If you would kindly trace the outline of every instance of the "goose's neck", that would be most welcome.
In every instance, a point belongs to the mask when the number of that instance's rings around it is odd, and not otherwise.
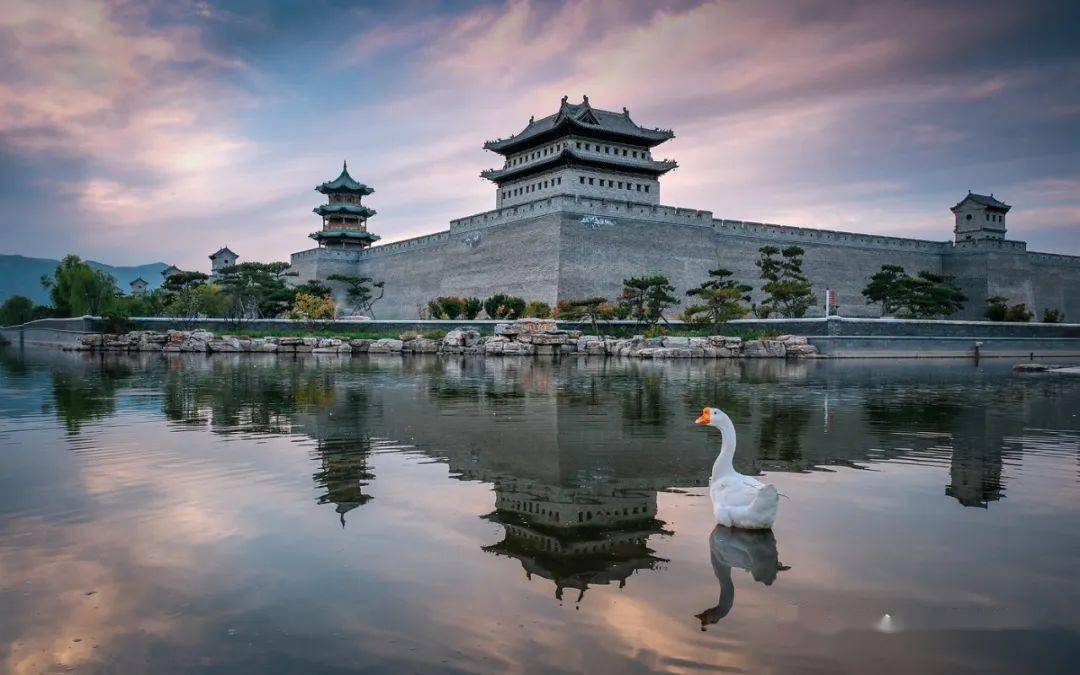
[[[721,451],[715,461],[712,470],[712,480],[734,472],[733,461],[736,445],[736,433],[732,421],[725,416],[713,422],[713,426],[719,429],[722,433]]]

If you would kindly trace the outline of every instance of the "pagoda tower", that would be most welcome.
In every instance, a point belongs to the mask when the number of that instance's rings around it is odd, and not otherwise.
[[[369,246],[380,237],[367,231],[367,220],[376,214],[376,211],[362,204],[362,197],[373,193],[374,189],[355,180],[349,175],[345,161],[341,174],[335,179],[316,186],[315,190],[327,196],[328,202],[312,210],[323,218],[323,229],[308,235],[318,242],[320,247],[351,249],[361,249]]]
[[[496,208],[511,206],[558,194],[577,195],[659,205],[659,177],[677,167],[676,161],[654,159],[652,149],[675,136],[670,129],[644,128],[633,121],[627,108],[617,112],[593,107],[585,95],[581,103],[570,103],[564,95],[558,111],[539,120],[532,118],[521,132],[509,138],[486,142],[483,147],[504,157],[503,167],[483,171],[480,175],[496,184]]]

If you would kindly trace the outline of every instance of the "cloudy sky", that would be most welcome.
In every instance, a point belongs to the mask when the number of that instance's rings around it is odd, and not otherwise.
[[[562,95],[616,111],[627,105],[638,124],[674,128],[677,136],[656,153],[681,163],[663,182],[663,203],[710,210],[722,217],[943,240],[952,234],[949,207],[969,190],[991,192],[1013,205],[1009,234],[1040,250],[1080,253],[1080,5],[1074,2],[671,2],[501,0],[487,3],[170,0],[132,2],[93,0],[0,0],[0,252],[55,257],[70,252],[116,264],[164,261],[201,269],[215,248],[226,243],[246,259],[281,259],[312,244],[306,235],[317,227],[315,183],[335,177],[346,157],[354,177],[374,185],[372,229],[389,241],[447,228],[448,220],[493,208],[495,190],[477,175],[499,159],[481,148],[484,140],[518,132],[530,116],[553,113]]]

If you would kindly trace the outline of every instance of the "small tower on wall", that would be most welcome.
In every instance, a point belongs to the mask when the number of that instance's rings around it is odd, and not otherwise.
[[[1005,239],[1006,229],[1006,215],[1012,207],[989,195],[980,195],[969,191],[966,197],[951,208],[955,218],[954,235],[956,243],[991,241],[1001,241]]]
[[[211,263],[211,271],[214,278],[218,278],[222,269],[236,265],[238,259],[238,255],[227,247],[223,247],[209,256]]]
[[[328,203],[317,206],[313,211],[322,217],[323,223],[322,229],[308,235],[317,241],[320,247],[348,249],[364,249],[380,238],[367,230],[367,220],[376,214],[374,210],[362,204],[362,197],[372,194],[374,189],[353,179],[347,171],[347,163],[343,163],[343,169],[340,175],[333,180],[318,185],[315,190],[327,196]]]
[[[148,282],[140,277],[130,282],[131,296],[142,296],[146,294],[148,290]]]

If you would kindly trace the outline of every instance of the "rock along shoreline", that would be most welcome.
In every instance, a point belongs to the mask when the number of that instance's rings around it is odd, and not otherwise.
[[[579,330],[559,330],[553,320],[537,319],[521,319],[496,325],[494,335],[486,337],[471,329],[452,329],[442,339],[430,339],[419,335],[405,334],[399,339],[334,338],[318,337],[276,337],[254,338],[241,335],[216,334],[205,330],[133,331],[121,334],[86,334],[65,350],[100,352],[331,354],[426,353],[438,354],[608,356],[648,359],[715,358],[816,358],[818,350],[802,336],[783,335],[773,339],[745,340],[739,337],[717,335],[704,337],[653,337],[635,336],[628,338],[588,335]]]

